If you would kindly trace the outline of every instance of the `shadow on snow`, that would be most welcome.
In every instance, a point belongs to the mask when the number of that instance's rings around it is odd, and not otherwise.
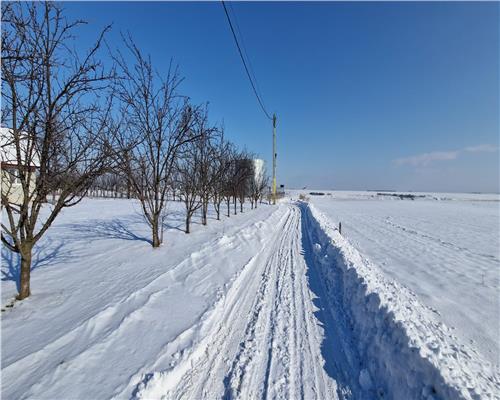
[[[302,254],[305,260],[307,269],[306,275],[311,292],[316,296],[313,300],[313,304],[319,309],[313,313],[323,330],[324,337],[321,345],[321,351],[324,361],[324,368],[327,374],[336,381],[338,387],[337,392],[340,399],[349,399],[353,398],[360,399],[364,398],[363,394],[358,382],[359,368],[359,358],[346,315],[342,311],[341,298],[342,294],[341,279],[337,280],[337,286],[333,288],[327,288],[320,270],[322,268],[317,258],[321,256],[321,250],[315,252],[314,245],[321,243],[315,228],[312,224],[306,205],[299,205],[301,213],[302,237]],[[336,268],[334,263],[329,268]]]
[[[31,271],[57,263],[68,261],[71,257],[71,252],[65,248],[66,242],[64,241],[55,241],[48,239],[37,245],[33,248]],[[6,247],[2,245],[1,256],[2,254],[1,281],[12,281],[16,283],[16,288],[19,292],[20,287],[19,287],[21,263],[21,259],[20,254],[12,252]]]

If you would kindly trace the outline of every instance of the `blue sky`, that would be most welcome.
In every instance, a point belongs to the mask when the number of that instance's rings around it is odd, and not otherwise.
[[[421,2],[410,3],[304,2],[232,2],[229,9],[239,26],[250,61],[267,109],[278,114],[278,181],[286,186],[331,189],[384,189],[430,191],[499,191],[499,3],[443,3]],[[119,45],[120,32],[130,32],[141,49],[150,54],[158,71],[166,71],[171,57],[179,66],[184,79],[180,90],[198,103],[209,101],[212,121],[224,121],[228,138],[271,161],[272,127],[260,109],[243,69],[220,2],[189,3],[155,2],[64,2],[68,17],[85,19],[92,24],[80,31],[78,45],[90,43],[100,27],[113,22],[113,29],[107,39],[112,48]]]

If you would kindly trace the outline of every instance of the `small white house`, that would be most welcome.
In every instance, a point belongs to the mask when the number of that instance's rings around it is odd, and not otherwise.
[[[36,183],[36,171],[40,166],[38,154],[36,152],[29,158],[26,153],[27,151],[28,135],[25,133],[23,134],[24,140],[21,138],[20,148],[21,152],[20,156],[21,160],[18,160],[14,136],[11,129],[7,128],[0,128],[1,164],[1,186],[2,200],[6,195],[8,203],[15,204],[23,204],[24,194],[19,176],[20,167],[25,171],[31,171],[29,187],[31,195],[35,189]]]

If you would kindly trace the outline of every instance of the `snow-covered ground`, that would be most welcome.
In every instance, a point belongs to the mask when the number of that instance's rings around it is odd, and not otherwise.
[[[359,251],[383,270],[386,275],[407,286],[427,305],[434,308],[448,326],[456,328],[456,335],[467,341],[492,363],[500,364],[500,196],[484,194],[446,194],[412,193],[417,196],[426,196],[413,200],[403,200],[387,195],[381,196],[371,192],[342,192],[338,191],[324,196],[310,196],[310,201],[336,224],[342,222],[342,232]]]
[[[164,245],[154,251],[148,242],[149,233],[133,200],[89,200],[63,213],[36,249],[31,297],[2,312],[2,397],[8,399],[184,398],[189,399],[237,398],[318,399],[485,399],[500,398],[500,373],[444,325],[440,316],[422,304],[421,298],[392,279],[335,231],[335,213],[323,214],[317,206],[285,200],[275,207],[266,205],[220,221],[210,220],[207,227],[196,224],[191,235],[184,235],[182,205],[171,202]],[[14,295],[17,263],[2,249],[2,306]]]
[[[182,204],[171,204],[164,245],[155,251],[148,242],[149,232],[141,217],[138,203],[126,200],[85,200],[79,205],[64,211],[37,247],[32,278],[32,296],[2,313],[2,399],[38,398],[53,399],[102,399],[118,395],[128,399],[144,373],[166,368],[175,357],[176,349],[185,347],[216,302],[227,290],[231,282],[276,229],[284,210],[263,205],[256,209],[215,222],[213,213],[206,228],[194,220],[193,233],[187,235],[180,230],[184,226]],[[9,252],[2,248],[2,306],[15,294],[16,261],[10,259]]]

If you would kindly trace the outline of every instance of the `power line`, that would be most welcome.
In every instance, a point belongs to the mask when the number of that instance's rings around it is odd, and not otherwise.
[[[272,121],[272,118],[266,110],[260,96],[259,95],[249,71],[239,43],[228,12],[225,4],[223,0],[221,0],[228,22],[234,39],[241,59],[243,63],[247,76],[251,84],[252,88],[261,108],[268,119]]]
[[[265,102],[263,100],[262,92],[258,82],[256,78],[252,63],[247,50],[245,41],[241,29],[239,25],[238,17],[232,5],[232,2],[228,2],[228,8],[229,14],[232,14],[235,28],[238,37],[239,37],[242,50],[243,50],[243,54],[245,58],[248,63],[249,71],[254,82],[257,90],[264,106],[267,109]]]

